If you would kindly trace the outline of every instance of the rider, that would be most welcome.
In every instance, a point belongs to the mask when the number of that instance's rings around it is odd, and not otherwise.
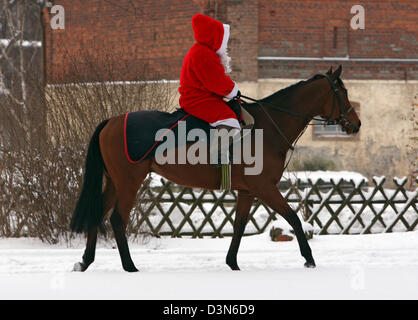
[[[209,123],[213,127],[218,128],[218,138],[229,136],[229,143],[232,142],[233,137],[239,134],[241,127],[236,115],[224,102],[224,98],[230,99],[235,98],[239,98],[240,92],[237,85],[226,73],[231,72],[230,62],[231,58],[227,55],[227,45],[229,37],[229,26],[207,16],[200,14],[195,14],[192,19],[192,25],[196,42],[188,52],[184,59],[180,77],[180,86],[179,91],[180,95],[179,104],[186,112]],[[218,140],[211,139],[210,154],[218,149]],[[221,146],[220,154],[227,154],[229,147],[230,146]],[[229,160],[222,155],[222,164]]]

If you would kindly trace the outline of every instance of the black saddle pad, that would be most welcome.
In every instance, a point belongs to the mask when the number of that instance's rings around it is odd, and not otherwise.
[[[210,138],[210,125],[206,122],[191,115],[179,108],[176,112],[170,113],[152,110],[140,111],[133,112],[125,114],[124,131],[125,154],[131,163],[138,163],[143,160],[151,158],[155,156],[155,152],[159,145],[163,142],[165,137],[170,129],[175,134],[175,147],[179,147],[178,135],[179,121],[184,121],[186,129],[186,136],[189,131],[196,128],[202,129],[206,132],[206,137]],[[156,137],[156,133],[161,129],[166,129],[161,132]],[[188,144],[194,141],[187,141]]]

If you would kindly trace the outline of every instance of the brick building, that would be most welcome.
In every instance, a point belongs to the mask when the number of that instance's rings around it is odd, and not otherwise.
[[[359,2],[348,0],[313,0],[299,1],[277,0],[90,0],[54,0],[54,4],[61,4],[65,10],[65,30],[53,30],[49,27],[50,13],[44,9],[44,77],[47,83],[61,83],[77,81],[167,79],[175,80],[179,78],[183,57],[194,42],[190,19],[197,12],[206,14],[232,26],[229,45],[233,71],[231,77],[238,81],[242,92],[253,97],[262,97],[297,81],[342,64],[344,81],[349,92],[349,98],[358,109],[363,124],[361,132],[356,138],[344,137],[335,127],[329,132],[309,129],[297,145],[302,153],[326,155],[336,162],[338,169],[357,170],[370,177],[374,175],[401,176],[409,174],[417,163],[406,149],[417,136],[417,130],[410,120],[418,105],[418,2],[414,0],[386,1],[370,0],[362,2],[365,13],[365,28],[355,30],[349,25],[354,15],[350,9]],[[100,75],[88,71],[80,58],[86,51],[91,58],[89,64],[99,71],[104,63],[113,63],[116,70],[123,65],[126,72]],[[78,72],[75,80],[68,61],[76,62]],[[388,129],[383,139],[382,128]]]
[[[65,30],[51,30],[46,22],[45,43],[45,75],[48,83],[68,81],[67,58],[77,56],[80,50],[89,50],[95,57],[98,65],[105,54],[128,65],[131,72],[123,75],[123,80],[133,80],[143,77],[144,65],[150,78],[178,79],[183,57],[194,41],[191,26],[191,17],[199,11],[231,25],[230,51],[233,58],[234,78],[240,81],[256,81],[260,78],[306,78],[317,72],[326,70],[330,64],[343,64],[345,79],[392,79],[405,80],[418,79],[418,4],[415,0],[392,1],[364,0],[365,18],[365,29],[354,30],[349,26],[353,15],[349,9],[358,2],[352,1],[219,0],[143,0],[139,1],[125,0],[113,1],[93,0],[57,0],[53,3],[62,5],[65,10]],[[45,21],[49,22],[49,14],[45,11]]]

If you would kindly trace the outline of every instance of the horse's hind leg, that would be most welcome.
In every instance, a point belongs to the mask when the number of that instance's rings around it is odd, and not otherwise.
[[[94,260],[95,256],[96,245],[97,237],[97,227],[95,227],[88,230],[86,248],[82,257],[82,262],[79,262],[74,265],[73,270],[74,271],[81,271],[81,272],[85,271]]]
[[[130,212],[134,205],[138,189],[147,175],[149,168],[149,164],[144,163],[139,165],[138,165],[136,173],[128,177],[126,176],[123,183],[117,184],[116,186],[118,198],[117,199],[117,203],[110,218],[111,225],[114,232],[122,264],[124,270],[130,272],[134,272],[138,271],[133,262],[131,257],[125,232],[129,221]]]
[[[98,228],[94,227],[88,230],[86,248],[82,258],[82,262],[79,262],[74,265],[73,271],[85,271],[94,260],[95,256],[97,238]],[[115,206],[116,198],[116,194],[115,187],[111,179],[105,174],[106,180],[105,189],[103,192],[103,206],[104,210],[103,215],[105,215],[109,210]]]
[[[122,215],[129,220],[129,212],[126,208],[122,210],[122,213],[118,210],[118,203],[114,209],[112,214],[110,218],[111,223],[115,236],[122,264],[124,270],[130,272],[136,272],[139,270],[135,266],[133,262],[131,257],[127,240],[125,233],[126,231],[127,223],[126,219],[122,219]],[[128,214],[122,214],[128,212]]]

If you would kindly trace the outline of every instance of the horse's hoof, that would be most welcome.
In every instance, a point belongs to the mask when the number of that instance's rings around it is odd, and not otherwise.
[[[240,271],[240,269],[237,264],[226,264],[232,269],[230,270],[236,271]]]
[[[134,266],[130,266],[123,269],[127,272],[139,272],[139,270]]]
[[[305,262],[304,267],[309,268],[315,268],[316,266],[315,262],[313,261],[311,261],[307,262],[309,261]]]
[[[83,263],[82,262],[79,262],[75,263],[72,271],[75,272],[83,272],[87,269]]]

